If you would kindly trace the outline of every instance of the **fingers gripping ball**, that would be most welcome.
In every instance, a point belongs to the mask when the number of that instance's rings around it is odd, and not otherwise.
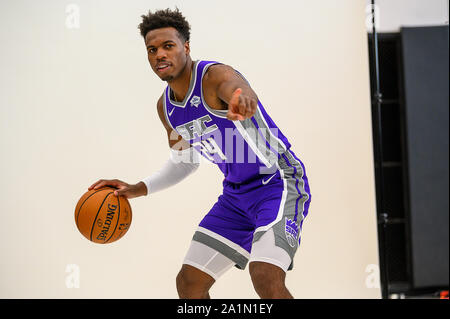
[[[132,210],[128,200],[123,196],[114,196],[114,188],[108,187],[104,187],[95,190],[93,189],[85,193],[79,200],[76,206],[75,213],[75,221],[79,231],[85,237],[92,242],[102,244],[111,243],[123,237],[130,227],[132,219]]]

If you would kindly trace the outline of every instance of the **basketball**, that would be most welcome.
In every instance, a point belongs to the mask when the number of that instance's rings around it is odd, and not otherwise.
[[[93,189],[83,194],[76,205],[75,214],[75,221],[78,229],[82,235],[92,242],[102,244],[112,243],[123,237],[130,227],[132,219],[132,210],[127,198],[123,196],[114,196],[114,188],[108,187],[103,187],[98,189]]]

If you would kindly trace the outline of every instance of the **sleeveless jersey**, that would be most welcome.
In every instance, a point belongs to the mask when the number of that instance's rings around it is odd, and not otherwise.
[[[267,113],[259,100],[256,112],[253,117],[240,121],[231,121],[226,118],[227,110],[217,110],[210,107],[205,101],[202,86],[202,80],[208,68],[212,65],[221,63],[213,61],[195,61],[190,84],[187,94],[182,102],[176,102],[171,99],[172,93],[169,84],[165,89],[163,99],[163,105],[165,117],[168,124],[205,158],[209,161],[217,165],[224,175],[226,181],[233,183],[243,183],[259,178],[265,174],[275,173],[279,169],[278,162],[282,155],[292,146]],[[236,72],[246,81],[244,77],[237,70]]]

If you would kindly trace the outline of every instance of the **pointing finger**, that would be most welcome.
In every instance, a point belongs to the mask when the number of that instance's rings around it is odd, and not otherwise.
[[[237,88],[233,93],[231,98],[229,102],[229,103],[231,106],[238,105],[239,103],[239,97],[242,91],[242,89],[241,88]]]

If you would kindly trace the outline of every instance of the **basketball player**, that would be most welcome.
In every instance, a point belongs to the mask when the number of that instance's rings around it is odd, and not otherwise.
[[[145,41],[150,66],[159,78],[169,83],[157,103],[158,115],[167,132],[171,156],[160,170],[136,184],[132,185],[119,180],[99,180],[88,189],[98,188],[106,185],[116,187],[115,196],[122,195],[130,198],[147,195],[167,188],[181,181],[198,168],[200,155],[217,165],[224,175],[223,192],[196,230],[180,271],[176,279],[177,290],[180,298],[209,298],[209,289],[220,276],[234,266],[244,270],[248,262],[250,275],[256,292],[262,298],[293,298],[285,285],[285,273],[292,268],[294,255],[300,243],[302,224],[308,212],[311,196],[304,165],[293,152],[289,142],[272,120],[245,78],[230,66],[212,61],[193,61],[190,56],[190,26],[178,9],[174,10],[166,9],[143,15],[139,30]]]

